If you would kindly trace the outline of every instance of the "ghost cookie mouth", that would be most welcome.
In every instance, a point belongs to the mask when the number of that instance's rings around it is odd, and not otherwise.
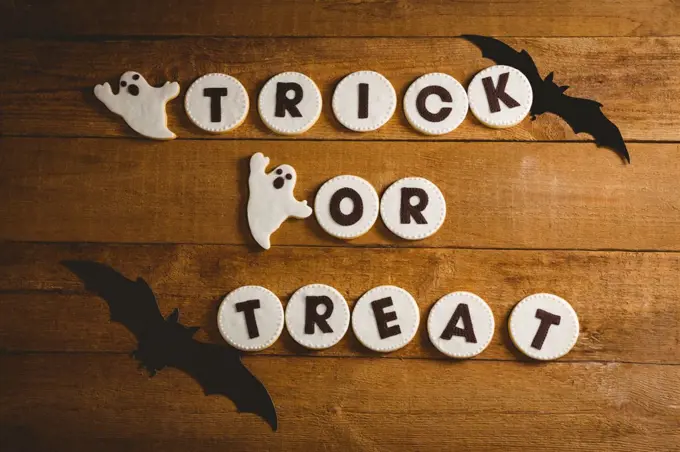
[[[132,84],[132,83],[128,85],[128,82],[124,80],[120,80],[120,85],[123,89],[127,87],[127,91],[130,95],[134,96],[138,96],[140,91],[139,92],[139,88],[136,84]],[[133,80],[137,80],[140,78],[139,74],[134,74],[132,77]]]
[[[284,176],[281,176],[283,174],[283,170],[279,168],[279,169],[276,170],[276,174],[280,176],[274,180],[273,185],[275,189],[279,189],[283,187],[285,183],[285,180],[292,180],[292,176],[289,172],[285,175],[285,179],[284,181]]]

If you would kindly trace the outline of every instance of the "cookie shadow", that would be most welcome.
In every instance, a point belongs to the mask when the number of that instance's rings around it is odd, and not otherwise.
[[[537,360],[532,359],[521,352],[516,346],[512,340],[510,335],[509,326],[509,320],[513,310],[511,310],[505,314],[503,323],[501,327],[501,339],[506,349],[510,351],[515,359],[515,360],[531,365],[542,365],[546,363]]]

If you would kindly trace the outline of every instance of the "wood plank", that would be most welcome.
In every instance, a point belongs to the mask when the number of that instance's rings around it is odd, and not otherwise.
[[[568,0],[556,3],[545,0],[528,0],[520,2],[497,2],[488,0],[469,2],[443,2],[435,0],[364,1],[350,2],[335,0],[321,2],[310,0],[253,0],[246,2],[203,1],[199,2],[136,1],[122,0],[114,4],[101,0],[80,0],[65,2],[42,0],[2,0],[0,4],[0,29],[3,35],[35,36],[56,35],[90,36],[95,35],[210,35],[233,36],[454,36],[465,33],[507,36],[636,36],[675,35],[680,33],[680,7],[677,2],[664,0],[649,0],[642,2],[633,0],[592,2],[585,0]]]
[[[440,187],[447,201],[448,218],[438,233],[424,241],[410,242],[397,239],[379,221],[367,235],[348,243],[335,239],[321,230],[313,216],[305,220],[290,220],[272,237],[275,245],[384,246],[680,250],[680,226],[680,145],[639,144],[631,146],[634,164],[625,166],[616,155],[588,144],[449,143],[349,142],[178,141],[166,143],[137,140],[65,139],[0,139],[0,218],[0,239],[26,241],[147,242],[253,244],[246,221],[248,158],[261,150],[272,157],[272,165],[291,163],[298,173],[297,196],[313,205],[316,190],[327,180],[341,174],[355,174],[369,180],[379,193],[396,180],[408,176],[427,177]]]
[[[374,140],[379,139],[414,140],[592,140],[587,134],[575,135],[565,122],[553,115],[543,115],[533,122],[528,119],[511,129],[491,129],[480,124],[470,115],[456,131],[438,138],[419,134],[407,122],[402,111],[401,100],[409,84],[426,72],[446,72],[466,84],[477,71],[492,64],[471,44],[459,38],[295,39],[276,39],[182,38],[184,39],[88,41],[18,40],[0,41],[0,105],[0,135],[19,135],[136,137],[136,133],[93,96],[93,86],[108,81],[117,86],[120,74],[126,70],[138,70],[153,84],[176,79],[185,91],[196,78],[210,72],[227,72],[237,77],[249,91],[251,110],[244,124],[233,132],[217,135],[201,131],[188,120],[181,97],[169,103],[169,126],[182,138],[223,139],[246,138],[283,138],[268,130],[261,121],[255,106],[259,90],[268,78],[281,71],[294,70],[308,74],[321,88],[324,105],[321,117],[314,127],[300,137],[306,139]],[[509,39],[508,44],[530,51],[543,75],[555,70],[557,83],[571,86],[569,93],[573,96],[593,98],[604,104],[604,111],[619,127],[627,141],[680,141],[680,103],[672,100],[680,98],[680,37],[667,38],[545,38]],[[381,130],[362,134],[346,130],[335,120],[330,105],[333,88],[342,77],[361,68],[381,71],[393,83],[399,98],[398,112]]]
[[[0,373],[0,431],[5,445],[35,450],[95,449],[100,450],[204,450],[217,446],[231,450],[382,450],[446,450],[657,451],[674,450],[680,439],[680,401],[680,366],[569,363],[542,365],[519,363],[469,362],[456,364],[428,361],[251,357],[244,363],[266,384],[278,409],[280,429],[274,434],[256,415],[236,413],[231,402],[219,396],[204,397],[196,383],[176,369],[165,369],[152,379],[146,378],[131,359],[123,355],[0,355],[0,365],[13,371]]]
[[[521,359],[508,338],[505,320],[517,302],[535,292],[553,292],[567,299],[579,314],[581,326],[580,340],[565,360],[608,360],[634,362],[679,363],[680,287],[680,253],[648,253],[409,249],[275,248],[265,253],[249,253],[244,247],[159,245],[134,246],[112,245],[48,245],[19,243],[0,246],[0,348],[17,351],[132,351],[137,344],[123,326],[109,323],[108,309],[101,299],[85,293],[81,281],[58,263],[65,259],[88,259],[107,263],[130,278],[145,277],[156,294],[164,314],[179,306],[184,324],[202,326],[197,339],[224,344],[216,327],[216,312],[223,295],[247,283],[265,286],[277,294],[285,304],[294,291],[306,284],[323,283],[337,288],[352,306],[365,291],[382,284],[395,284],[409,291],[419,303],[421,314],[419,333],[408,346],[387,356],[401,358],[444,358],[429,342],[425,323],[430,308],[441,296],[456,290],[469,290],[482,296],[490,305],[496,318],[496,331],[491,346],[480,355],[481,359]],[[316,355],[325,356],[375,356],[359,344],[350,331],[339,344]],[[306,354],[286,333],[265,353],[281,355]]]

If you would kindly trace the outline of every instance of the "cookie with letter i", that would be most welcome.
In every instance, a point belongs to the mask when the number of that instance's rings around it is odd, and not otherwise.
[[[245,119],[249,109],[249,100],[247,92],[241,83],[235,78],[225,74],[217,73],[211,73],[198,78],[188,89],[185,98],[185,109],[188,116],[195,125],[206,131],[216,133],[226,132],[239,126]]]
[[[307,201],[300,201],[296,200],[293,193],[297,178],[294,168],[289,165],[280,165],[270,173],[266,173],[266,168],[271,160],[260,153],[256,153],[250,158],[249,197],[247,207],[248,224],[252,235],[256,242],[264,249],[269,249],[271,245],[270,240],[271,234],[277,230],[285,220],[291,217],[302,219],[309,217],[312,213],[312,209],[307,205]]]
[[[580,327],[578,317],[575,311],[567,301],[553,294],[539,293],[525,298],[516,305],[509,318],[509,330],[512,341],[522,353],[534,359],[541,360],[554,360],[567,354],[577,342]]]
[[[269,79],[260,92],[258,102],[259,113],[262,120],[267,127],[278,134],[293,135],[304,133],[314,125],[320,116],[322,105],[321,93],[312,79],[303,74],[296,72],[283,72]]]
[[[420,320],[419,308],[415,300],[410,293],[403,289],[395,286],[380,286],[366,292],[357,302],[352,313],[352,329],[358,340],[368,349],[379,352],[390,352],[400,349],[410,342],[416,334]]]
[[[487,303],[481,298],[473,293],[461,291],[448,294],[437,301],[430,311],[427,328],[430,339],[434,346],[445,355],[456,358],[468,358],[479,354],[487,347],[493,337],[495,325],[493,314]]]
[[[427,135],[440,135],[448,133],[456,129],[463,121],[467,115],[469,102],[465,89],[455,78],[443,73],[429,73],[420,77],[410,85],[404,97],[403,105],[406,118],[415,129]]]
[[[395,91],[389,80],[379,73],[372,71],[358,71],[348,75],[339,82],[335,89],[332,100],[332,109],[338,121],[347,128],[353,131],[364,132],[376,130],[385,124],[393,115],[396,108],[397,100]]]
[[[176,135],[167,128],[167,121],[166,106],[167,102],[177,97],[181,89],[177,82],[167,82],[161,87],[151,87],[139,73],[132,71],[127,71],[120,77],[118,94],[114,94],[109,82],[95,86],[94,95],[114,113],[122,117],[131,128],[140,134],[149,138],[164,140],[175,139]]]
[[[517,125],[529,114],[533,101],[533,92],[530,82],[522,72],[512,67],[503,65],[496,65],[484,69],[474,76],[468,87],[468,94],[470,109],[475,117],[481,122],[489,127],[496,128],[505,128]]]
[[[265,349],[273,344],[279,337],[282,331],[284,323],[284,311],[280,301],[276,295],[264,287],[256,286],[242,286],[228,294],[221,303],[218,312],[218,327],[222,336],[230,345],[239,350],[246,351],[257,351]]]
[[[388,229],[401,238],[409,240],[419,240],[431,236],[443,225],[446,215],[446,204],[442,193],[436,185],[426,179],[418,177],[408,177],[399,180],[390,185],[383,195],[380,202],[380,211],[381,217]]]
[[[290,299],[286,307],[285,319],[287,330],[296,342],[310,349],[319,350],[331,347],[339,342],[345,334],[350,324],[350,313],[348,305],[341,293],[332,287],[322,284],[310,284],[297,290]]]
[[[351,175],[337,176],[323,184],[317,193],[314,203],[316,218],[322,228],[332,236],[343,239],[353,239],[366,233],[373,225],[378,217],[379,205],[379,199],[377,193],[371,184],[362,178]]]

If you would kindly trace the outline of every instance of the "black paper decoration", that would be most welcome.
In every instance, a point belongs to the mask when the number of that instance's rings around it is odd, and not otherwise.
[[[163,318],[152,290],[142,278],[132,281],[104,264],[88,261],[65,261],[61,263],[79,277],[85,284],[86,289],[95,293],[106,301],[110,309],[111,320],[122,324],[134,334],[138,342],[138,349],[132,354],[152,376],[165,367],[174,367],[190,375],[203,387],[205,395],[220,394],[232,400],[239,412],[255,413],[267,421],[273,430],[277,430],[277,417],[274,405],[266,389],[259,380],[248,371],[241,361],[239,352],[233,348],[196,341],[193,337],[200,327],[187,327],[178,322],[179,313],[177,308],[167,318]]]
[[[598,146],[607,147],[613,150],[630,163],[630,157],[619,129],[601,111],[602,104],[593,100],[573,97],[563,94],[569,86],[560,86],[553,82],[553,73],[542,79],[532,58],[525,49],[518,52],[506,44],[494,38],[476,35],[462,35],[461,37],[472,43],[482,51],[483,57],[491,59],[498,64],[510,66],[519,70],[529,79],[533,92],[533,102],[531,112],[533,120],[538,115],[548,112],[558,115],[567,122],[576,134],[583,132],[592,135]]]

